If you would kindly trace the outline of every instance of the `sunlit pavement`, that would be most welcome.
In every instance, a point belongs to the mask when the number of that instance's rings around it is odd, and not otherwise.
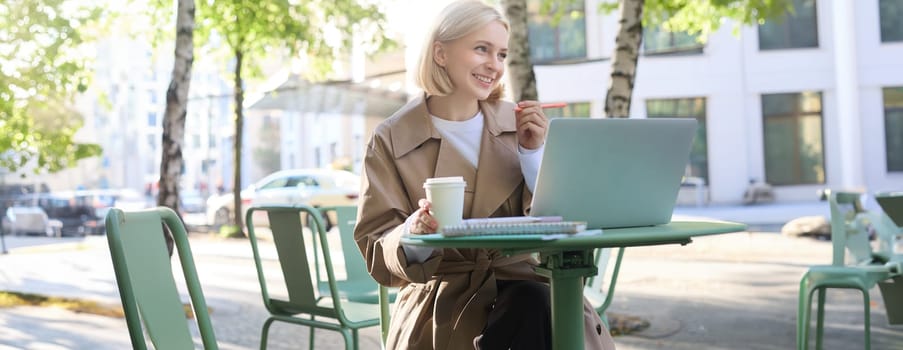
[[[641,317],[650,321],[651,327],[639,334],[615,337],[619,349],[786,349],[794,347],[798,280],[808,266],[830,262],[830,243],[804,238],[789,238],[771,232],[730,234],[699,238],[689,245],[630,248],[625,255],[611,311]],[[104,236],[93,236],[84,238],[5,237],[9,254],[0,255],[0,289],[57,296],[85,298],[113,304],[120,302]],[[219,341],[221,349],[257,349],[260,336],[260,329],[267,315],[262,303],[249,244],[243,239],[219,239],[207,234],[194,233],[190,240]],[[122,349],[131,348],[124,320],[76,313],[54,308],[18,307],[0,310],[0,349]],[[826,345],[829,349],[861,349],[862,333],[861,297],[854,292],[832,290],[828,295]],[[787,217],[792,209],[801,215],[820,208],[818,204],[748,208],[678,208],[676,217],[710,217],[748,222],[770,216],[778,221],[777,212]],[[881,295],[875,289],[872,293],[872,328],[873,349],[897,349],[903,347],[903,327],[888,327]],[[271,328],[270,349],[307,348],[308,328],[294,325],[276,324]],[[317,330],[317,349],[341,349],[341,338],[337,333]],[[361,332],[361,349],[379,349],[377,329],[371,328]],[[264,245],[263,253],[266,270],[279,273],[272,245]],[[759,222],[765,227],[780,227],[777,223]],[[725,217],[745,212],[748,218]]]
[[[119,304],[119,297],[105,236],[90,236],[82,239],[70,239],[5,237],[10,249],[8,254],[0,255],[0,289],[64,297],[84,298],[110,304]],[[212,311],[212,321],[222,349],[256,349],[260,338],[260,329],[267,315],[262,303],[255,270],[248,241],[243,239],[219,239],[207,234],[193,234],[191,240],[195,260],[208,304]],[[127,327],[124,320],[76,313],[54,308],[20,307],[0,311],[0,349],[130,349]],[[271,329],[269,344],[271,349],[294,349],[307,344],[308,329],[299,326],[276,323]],[[318,330],[316,335],[317,349],[340,349],[341,339],[338,333]],[[267,270],[279,274],[272,245],[262,244],[262,253]],[[361,348],[366,349],[378,348],[377,330],[373,328],[361,332]]]

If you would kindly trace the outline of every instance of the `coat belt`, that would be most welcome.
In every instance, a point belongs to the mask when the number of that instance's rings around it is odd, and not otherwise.
[[[446,275],[469,274],[469,283],[461,284],[450,283],[445,285],[441,293],[446,301],[455,300],[453,308],[442,307],[443,302],[437,302],[434,311],[434,323],[439,324],[451,325],[451,327],[437,327],[433,329],[446,329],[450,334],[434,334],[434,349],[446,349],[448,344],[462,344],[472,342],[472,339],[456,339],[460,337],[472,337],[481,333],[486,322],[486,318],[497,293],[496,279],[493,270],[499,268],[532,259],[529,255],[509,256],[501,256],[497,251],[479,251],[475,259],[467,261],[443,261],[436,272],[438,276]],[[443,278],[457,279],[465,276],[448,276]]]

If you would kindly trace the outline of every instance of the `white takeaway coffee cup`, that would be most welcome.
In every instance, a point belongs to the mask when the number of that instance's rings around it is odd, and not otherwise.
[[[464,196],[466,184],[462,176],[456,177],[447,177],[431,178],[427,179],[423,186],[426,191],[426,198],[431,204],[430,213],[438,222],[440,232],[444,226],[461,224],[463,220]]]

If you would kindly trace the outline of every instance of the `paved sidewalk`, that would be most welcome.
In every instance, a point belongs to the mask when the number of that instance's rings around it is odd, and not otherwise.
[[[95,236],[73,243],[37,245],[11,249],[9,254],[0,256],[0,289],[62,297],[84,298],[114,305],[119,305],[119,297],[112,265],[105,237]],[[248,241],[240,239],[219,239],[203,233],[192,237],[191,242],[196,264],[208,305],[213,310],[211,316],[221,349],[254,349],[258,347],[261,326],[268,315],[262,304],[256,273]],[[130,349],[128,331],[124,320],[76,313],[54,308],[20,307],[11,309],[0,309],[0,349]],[[269,349],[295,349],[308,341],[308,328],[276,322],[271,328]],[[333,332],[317,330],[317,349],[342,349],[341,336]],[[281,276],[272,245],[263,244],[261,248],[266,270],[273,276]],[[378,334],[375,327],[361,332],[361,349],[379,349]],[[7,237],[7,241],[14,245],[19,237]],[[285,291],[275,290],[270,292],[277,296]],[[53,242],[53,238],[40,238],[46,242]],[[186,294],[182,300],[189,302]],[[184,286],[177,277],[177,283]]]
[[[631,248],[626,253],[611,311],[649,319],[652,326],[644,332],[614,338],[619,349],[788,349],[794,347],[798,280],[808,265],[830,262],[830,242],[785,237],[771,232],[752,232],[703,237],[686,246],[664,246]],[[57,296],[86,298],[114,304],[120,301],[104,236],[70,240],[6,237],[10,253],[0,256],[0,289]],[[260,337],[260,328],[267,315],[261,301],[249,245],[246,240],[223,240],[201,234],[192,236],[192,247],[217,334],[222,349],[257,349]],[[0,349],[130,349],[125,320],[76,313],[52,308],[19,307],[0,310]],[[852,292],[831,290],[828,295],[826,349],[860,349],[862,338],[861,297]],[[825,202],[778,206],[678,208],[675,215],[735,220],[765,227],[780,227],[781,220],[811,214],[827,207]],[[883,303],[876,288],[872,293],[872,328],[873,349],[903,349],[903,327],[887,325]],[[309,329],[294,325],[274,324],[270,338],[270,349],[306,348]],[[335,332],[317,331],[317,349],[341,349],[340,338]],[[362,331],[361,349],[379,349],[376,327]],[[271,245],[264,254],[267,271],[278,271]]]
[[[812,201],[810,202],[801,202],[768,204],[728,206],[679,206],[674,209],[674,218],[690,217],[713,218],[729,221],[741,222],[749,225],[751,229],[773,232],[779,232],[782,225],[793,219],[805,216],[818,216],[831,217],[827,201]]]

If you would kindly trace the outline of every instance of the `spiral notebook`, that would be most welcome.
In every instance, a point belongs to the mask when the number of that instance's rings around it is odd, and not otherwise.
[[[587,223],[583,221],[563,221],[561,217],[554,216],[550,217],[530,217],[524,216],[522,217],[484,218],[476,219],[465,219],[461,224],[444,226],[441,234],[446,237],[454,237],[484,235],[525,235],[548,234],[576,234],[586,230]]]

